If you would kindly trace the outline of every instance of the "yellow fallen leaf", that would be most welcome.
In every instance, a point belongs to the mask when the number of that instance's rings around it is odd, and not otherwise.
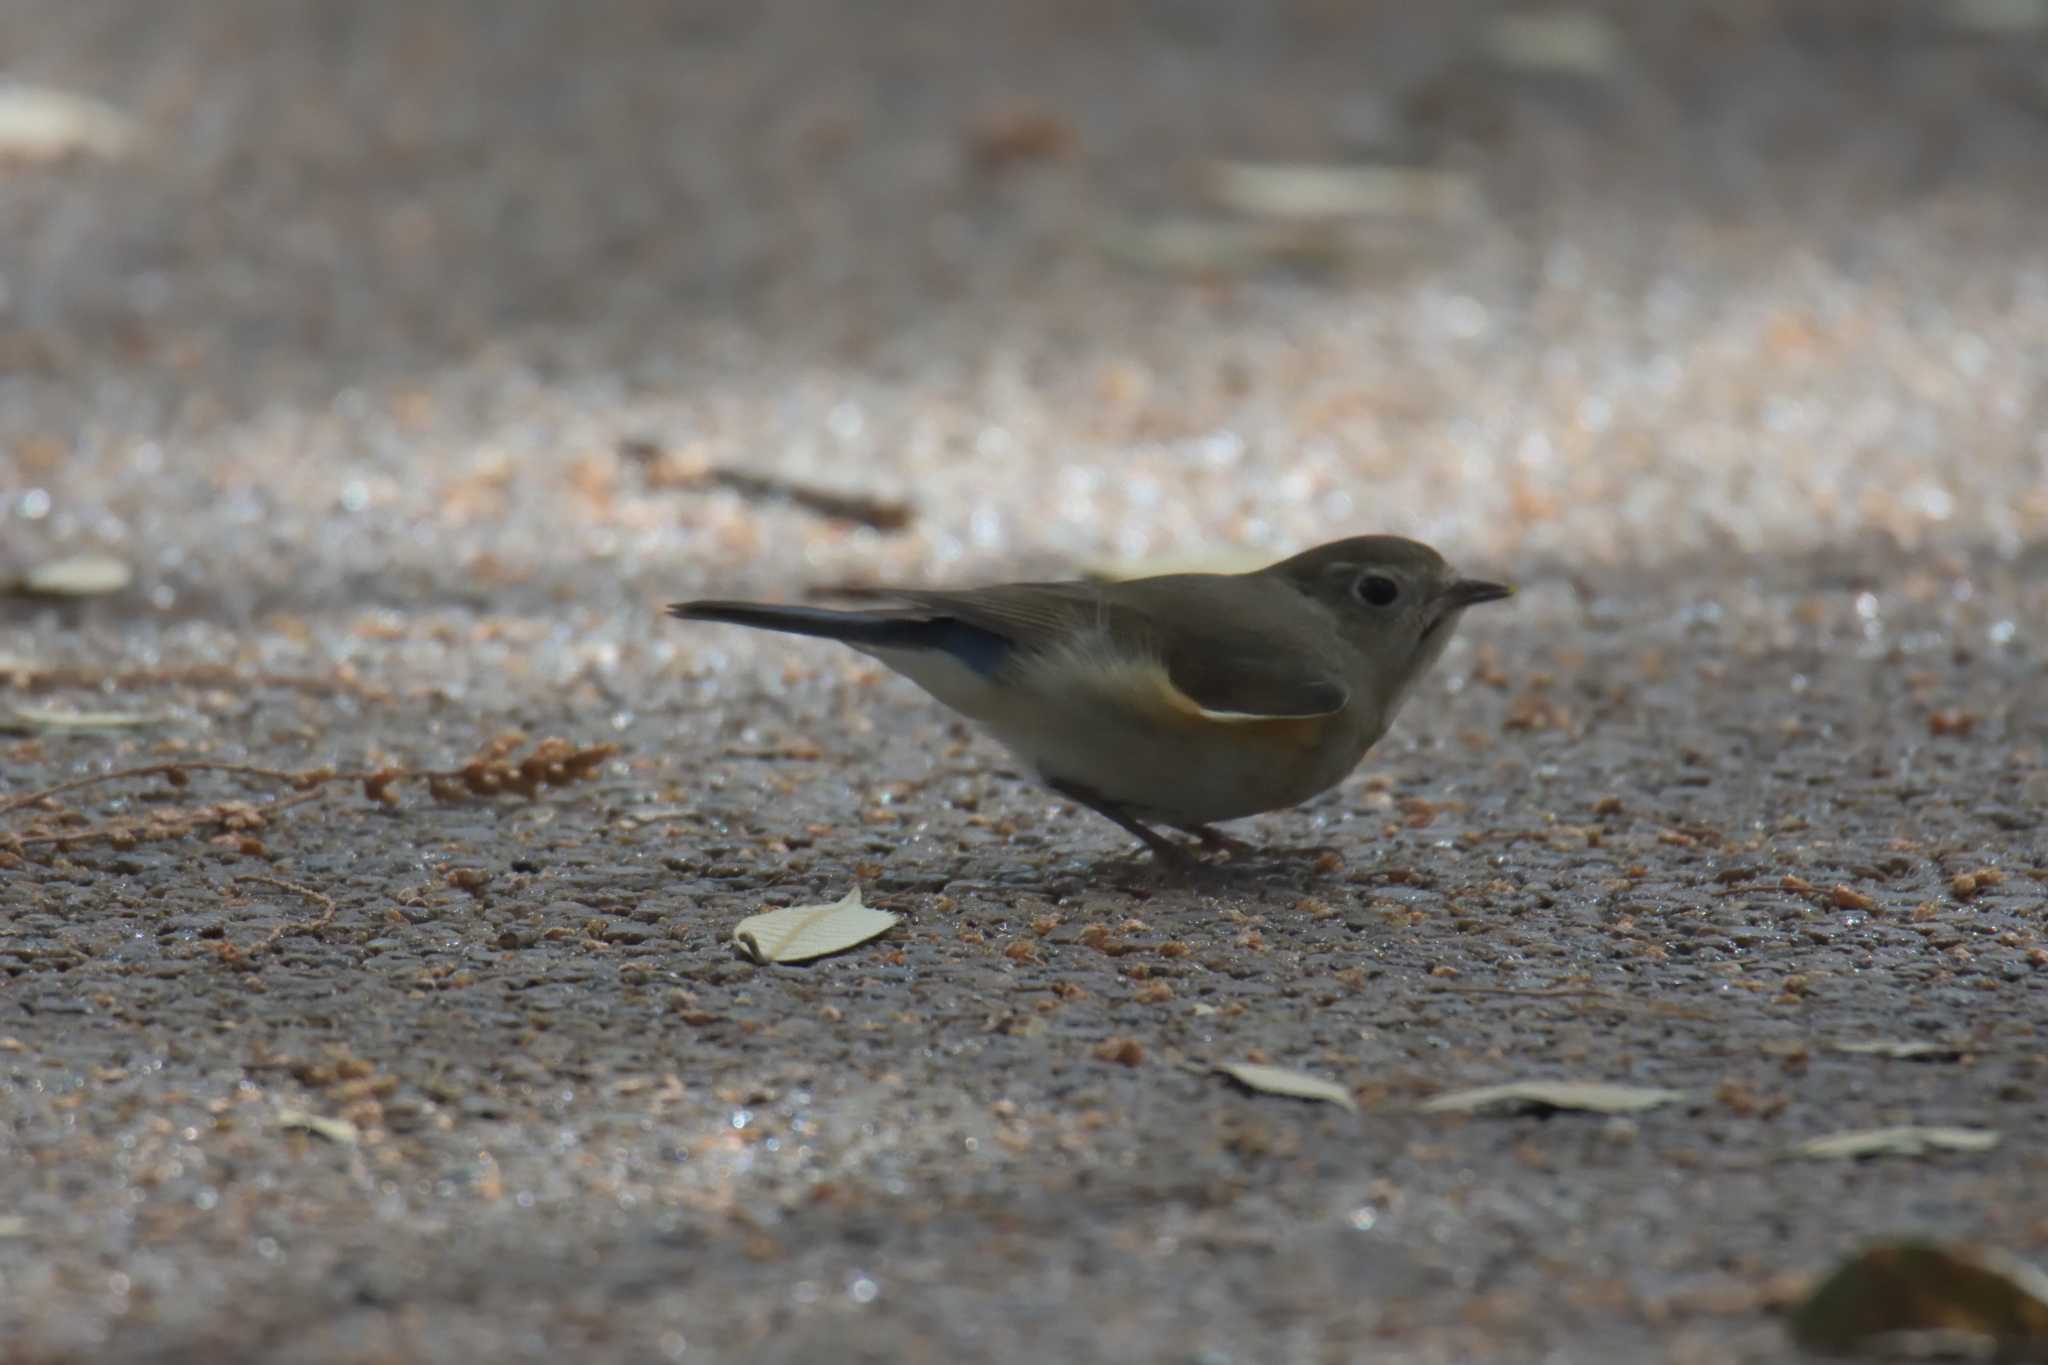
[[[796,963],[845,951],[885,932],[900,920],[898,915],[863,906],[857,885],[841,901],[827,905],[796,906],[761,913],[743,919],[734,929],[733,940],[757,963]]]
[[[1348,1089],[1335,1082],[1297,1071],[1257,1063],[1226,1063],[1215,1068],[1249,1089],[1260,1093],[1332,1103],[1354,1113],[1358,1112],[1356,1103]]]

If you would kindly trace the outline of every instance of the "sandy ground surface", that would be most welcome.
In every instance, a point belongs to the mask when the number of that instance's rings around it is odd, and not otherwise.
[[[0,169],[0,574],[90,549],[127,558],[133,587],[82,602],[0,600],[0,707],[143,714],[142,729],[0,736],[0,798],[134,764],[200,759],[284,770],[455,767],[504,731],[620,749],[585,781],[524,798],[376,805],[351,783],[269,812],[290,786],[224,772],[125,780],[0,815],[0,954],[0,1358],[9,1362],[598,1360],[1770,1361],[1791,1353],[1779,1312],[1803,1281],[1871,1238],[1925,1233],[2048,1252],[2042,1027],[2047,1023],[2048,43],[1964,31],[1936,4],[1628,5],[1614,64],[1597,78],[1499,70],[1486,6],[772,4],[15,0],[0,10],[7,75],[109,99],[144,132],[126,158]],[[1525,592],[1480,614],[1357,777],[1309,806],[1238,826],[1271,850],[1177,886],[901,683],[833,647],[662,620],[665,601],[877,581],[972,583],[1151,555],[1288,550],[1367,529],[1414,534]],[[1212,231],[1205,162],[1399,158],[1457,176],[1477,205],[1294,254],[1174,265],[1158,234]],[[731,925],[763,906],[835,900],[853,883],[904,919],[885,939],[811,967],[759,968],[734,957]],[[1685,1099],[1633,1117],[1424,1114],[1437,1092],[1533,1076],[1675,1087]],[[907,530],[862,529],[686,478],[710,463],[913,502]],[[1827,1162],[1784,1159],[1803,1138],[1907,1122],[1996,1130],[1995,1150]],[[1247,1094],[1208,1068],[1252,1058],[1345,1084],[1360,1110]],[[1873,1039],[1939,1044],[1914,1059],[1835,1050]],[[249,801],[238,831],[185,814]]]

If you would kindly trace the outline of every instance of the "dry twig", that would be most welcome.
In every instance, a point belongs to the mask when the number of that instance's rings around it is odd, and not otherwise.
[[[884,531],[900,531],[911,523],[915,511],[909,503],[829,490],[792,481],[699,462],[676,468],[659,445],[647,439],[630,439],[619,443],[619,454],[648,472],[649,480],[667,487],[724,487],[750,500],[784,501],[819,515]]]
[[[249,674],[226,666],[203,665],[158,669],[107,670],[81,666],[49,666],[15,663],[0,667],[0,682],[17,690],[39,692],[69,689],[94,691],[173,687],[270,688],[318,694],[344,693],[375,701],[389,701],[391,693],[362,682],[344,669],[325,676],[259,673]]]

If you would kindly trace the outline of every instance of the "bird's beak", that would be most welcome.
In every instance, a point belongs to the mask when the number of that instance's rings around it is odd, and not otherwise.
[[[1507,585],[1477,579],[1457,579],[1442,590],[1439,600],[1444,611],[1456,610],[1487,602],[1505,599],[1514,595],[1514,589]]]

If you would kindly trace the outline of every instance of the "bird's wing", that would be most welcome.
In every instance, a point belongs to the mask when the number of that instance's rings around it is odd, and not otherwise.
[[[1327,623],[1301,621],[1292,594],[1269,598],[1265,582],[1248,592],[1245,579],[1188,575],[1176,579],[1208,579],[1201,585],[1161,578],[1123,584],[1078,582],[1006,585],[958,592],[910,591],[889,593],[924,613],[947,617],[1007,638],[1025,654],[1050,653],[1086,636],[1108,640],[1114,655],[1162,674],[1170,703],[1191,714],[1218,721],[1312,718],[1340,713],[1349,701],[1349,688],[1324,649],[1314,647]],[[1190,587],[1199,606],[1188,610]]]
[[[919,616],[950,618],[1001,635],[1026,652],[1047,652],[1091,629],[1102,626],[1110,609],[1094,583],[1014,583],[967,590],[882,590],[884,595],[909,604]]]
[[[1221,633],[1201,639],[1169,654],[1165,661],[1170,682],[1209,718],[1222,720],[1301,719],[1334,715],[1346,709],[1350,691],[1340,676],[1320,662],[1293,656],[1276,647],[1271,638],[1239,637]]]

